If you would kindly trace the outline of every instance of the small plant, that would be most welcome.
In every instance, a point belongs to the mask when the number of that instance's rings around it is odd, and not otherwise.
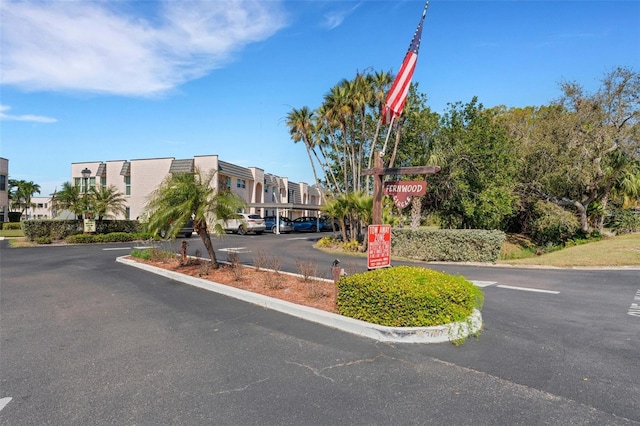
[[[358,252],[360,249],[360,245],[357,240],[351,240],[346,242],[342,243],[342,247],[344,251],[349,252]]]
[[[244,274],[244,269],[240,262],[239,256],[237,252],[230,251],[228,254],[227,259],[231,266],[231,269],[233,273],[235,281],[240,281]]]
[[[276,257],[270,257],[267,261],[267,267],[272,271],[268,271],[262,275],[264,285],[271,289],[280,289],[284,286],[282,286],[280,270],[281,266],[281,259]]]
[[[132,257],[140,259],[149,261],[166,263],[175,259],[174,253],[156,248],[147,248],[143,249],[133,249],[130,254]]]
[[[52,242],[52,241],[51,237],[39,237],[34,241],[38,244],[51,244]]]
[[[318,264],[310,260],[304,259],[296,259],[295,263],[299,274],[303,276],[303,282],[309,282],[311,278],[317,276]]]
[[[266,265],[268,256],[266,251],[262,248],[260,248],[255,252],[254,259],[254,266],[256,271],[259,271]]]
[[[198,276],[201,277],[208,276],[210,271],[210,262],[206,261],[201,263],[198,270]]]
[[[339,247],[340,243],[340,242],[337,238],[327,236],[322,238],[316,243],[317,247],[322,248],[335,248]]]

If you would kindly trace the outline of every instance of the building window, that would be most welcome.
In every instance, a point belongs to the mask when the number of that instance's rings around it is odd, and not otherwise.
[[[226,187],[229,191],[231,188],[231,181],[232,183],[231,177],[227,177],[226,179],[227,179],[226,183]]]
[[[130,176],[126,176],[124,177],[125,189],[125,195],[131,195],[131,178]]]
[[[100,179],[100,185],[102,186],[106,186],[107,183],[105,175],[104,177],[103,175]]]
[[[86,179],[85,179],[81,177],[76,177],[75,179],[74,177],[74,182],[75,186],[79,187],[80,191],[80,193],[87,193],[88,189],[85,188]],[[91,177],[88,179],[88,183],[89,189],[95,187],[95,177]]]
[[[246,188],[246,181],[242,179],[237,179],[237,188]]]
[[[6,191],[6,175],[0,175],[0,191]]]
[[[127,207],[125,209],[125,219],[128,220],[130,219],[130,209],[131,208]]]

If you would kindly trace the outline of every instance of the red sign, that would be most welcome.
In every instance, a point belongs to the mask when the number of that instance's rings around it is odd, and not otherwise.
[[[368,264],[368,268],[371,269],[390,266],[391,260],[391,225],[370,225],[368,228],[368,248],[367,252]]]
[[[384,193],[387,195],[392,197],[395,205],[400,209],[407,207],[410,204],[412,196],[421,196],[426,194],[427,186],[426,181],[392,181],[384,183]]]

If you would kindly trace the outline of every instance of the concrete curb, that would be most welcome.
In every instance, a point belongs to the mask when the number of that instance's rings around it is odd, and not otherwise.
[[[317,309],[299,305],[202,279],[193,277],[134,261],[124,256],[116,258],[117,262],[157,274],[176,281],[245,301],[250,303],[333,328],[383,342],[410,343],[440,343],[460,340],[479,331],[482,326],[482,317],[480,311],[476,310],[465,321],[438,326],[428,327],[390,327],[377,325]]]

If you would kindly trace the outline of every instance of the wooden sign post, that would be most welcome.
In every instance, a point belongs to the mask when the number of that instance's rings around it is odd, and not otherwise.
[[[362,175],[373,175],[374,180],[373,197],[372,225],[378,225],[382,224],[382,207],[383,185],[383,176],[393,174],[434,174],[440,171],[440,166],[415,166],[395,168],[384,168],[381,153],[377,152],[374,157],[374,168],[370,169],[366,169],[362,171]]]

